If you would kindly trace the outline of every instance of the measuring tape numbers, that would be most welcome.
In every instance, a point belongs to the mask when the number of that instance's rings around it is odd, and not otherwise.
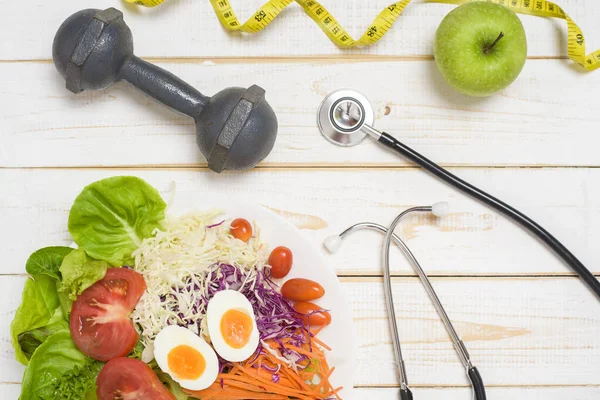
[[[350,47],[370,45],[380,40],[391,27],[411,0],[403,0],[392,4],[385,8],[376,18],[360,39],[354,40],[327,9],[315,0],[271,0],[264,5],[249,19],[244,24],[240,24],[231,7],[229,0],[210,0],[220,21],[225,28],[231,31],[238,31],[254,33],[264,29],[288,5],[295,2],[299,4],[304,10],[336,45],[346,48]]]
[[[250,33],[257,33],[268,25],[291,3],[298,3],[303,9],[334,43],[340,47],[345,48],[372,45],[381,39],[393,25],[402,12],[412,0],[404,0],[393,3],[382,10],[362,36],[357,40],[353,39],[327,9],[315,0],[270,0],[261,7],[243,25],[237,18],[229,0],[210,0],[217,16],[221,23],[227,30]],[[568,30],[568,55],[571,60],[579,64],[589,71],[600,68],[600,49],[587,55],[585,48],[585,38],[581,29],[557,4],[544,0],[425,0],[425,2],[442,3],[458,5],[476,1],[484,1],[505,6],[517,13],[546,17],[562,19],[567,22]],[[127,2],[149,7],[156,7],[166,0],[123,0]]]

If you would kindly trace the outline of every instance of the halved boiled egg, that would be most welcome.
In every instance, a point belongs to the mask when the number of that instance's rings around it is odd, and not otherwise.
[[[184,388],[192,390],[201,390],[206,388],[216,381],[219,370],[218,360],[216,354],[209,344],[189,329],[177,326],[168,326],[160,331],[154,340],[154,356],[161,370],[169,375]]]
[[[213,346],[219,355],[226,360],[234,362],[240,362],[249,358],[257,349],[259,342],[259,334],[254,313],[252,306],[246,297],[242,294],[234,290],[225,290],[217,293],[209,302],[206,315],[207,319],[208,332]]]

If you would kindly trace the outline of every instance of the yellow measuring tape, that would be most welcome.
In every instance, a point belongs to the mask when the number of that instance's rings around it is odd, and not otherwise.
[[[242,25],[234,12],[229,0],[210,0],[213,7],[221,23],[227,30],[254,33],[261,31],[281,13],[291,3],[298,3],[336,45],[344,48],[374,44],[385,35],[411,0],[402,0],[388,6],[378,15],[360,39],[354,40],[331,14],[321,4],[314,0],[269,0]],[[444,3],[458,5],[475,1],[485,1],[506,6],[514,12],[543,17],[557,18],[566,20],[568,28],[568,55],[570,59],[591,71],[600,67],[600,49],[587,55],[585,49],[585,38],[579,26],[556,4],[546,0],[424,0],[428,2]],[[127,2],[150,7],[158,6],[166,0],[124,0]]]

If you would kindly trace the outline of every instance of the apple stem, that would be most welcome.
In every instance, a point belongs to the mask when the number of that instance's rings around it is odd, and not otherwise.
[[[502,32],[501,31],[499,35],[497,38],[492,44],[488,46],[483,49],[484,54],[486,54],[493,49],[500,40],[504,37],[504,33]]]

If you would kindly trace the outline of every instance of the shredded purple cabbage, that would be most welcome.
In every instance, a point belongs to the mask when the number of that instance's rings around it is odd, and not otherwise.
[[[208,229],[220,226],[221,225],[226,221],[224,220],[218,223],[206,226],[206,229]]]
[[[300,316],[294,310],[292,304],[277,291],[277,287],[264,272],[269,270],[256,271],[256,282],[246,282],[247,275],[234,265],[221,264],[219,268],[213,271],[207,279],[211,282],[209,286],[207,300],[211,299],[217,292],[224,290],[236,290],[243,294],[250,302],[254,309],[257,325],[260,335],[260,339],[264,341],[273,339],[279,341],[285,338],[291,338],[294,344],[299,347],[306,342],[306,335],[298,335],[296,331],[305,329]]]
[[[189,281],[182,287],[174,288],[170,298],[177,299],[176,294],[195,293],[198,300],[192,309],[192,313],[205,312],[209,302],[217,292],[224,290],[236,290],[243,294],[249,301],[253,308],[261,341],[272,340],[280,344],[276,350],[299,369],[305,368],[299,364],[309,359],[308,357],[286,348],[283,344],[283,339],[289,339],[292,345],[300,348],[309,341],[310,331],[303,326],[302,315],[295,311],[291,302],[284,298],[278,291],[277,285],[270,280],[270,270],[244,272],[235,266],[227,264],[220,264],[209,268],[205,281],[209,282],[206,291]],[[187,320],[176,304],[172,310],[178,315],[177,321],[168,321],[168,325],[174,323],[188,328],[196,322]],[[267,352],[260,343],[258,349],[250,359],[252,363],[261,353],[265,354]],[[221,372],[227,370],[232,365],[225,360],[219,359]],[[264,365],[261,367],[276,375],[278,371]],[[160,302],[165,302],[167,298],[163,295]],[[198,321],[198,331],[200,331],[200,321]],[[255,279],[248,278],[255,275]]]

